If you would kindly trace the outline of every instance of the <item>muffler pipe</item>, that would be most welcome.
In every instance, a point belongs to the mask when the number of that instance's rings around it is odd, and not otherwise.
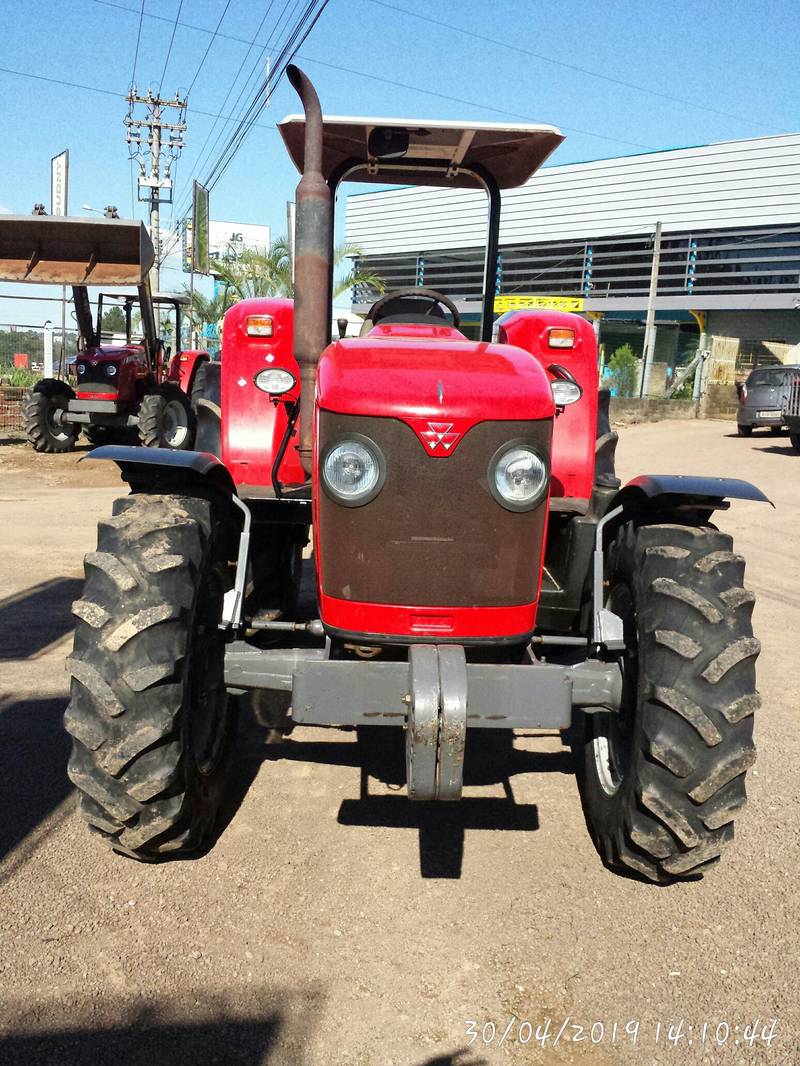
[[[294,353],[299,369],[301,386],[299,424],[299,457],[304,470],[309,476],[312,472],[316,371],[320,356],[328,341],[330,310],[328,304],[331,255],[332,201],[330,191],[322,172],[323,136],[322,112],[318,95],[307,75],[293,64],[286,69],[289,80],[301,100],[305,116],[304,159],[302,176],[296,190],[294,250]]]

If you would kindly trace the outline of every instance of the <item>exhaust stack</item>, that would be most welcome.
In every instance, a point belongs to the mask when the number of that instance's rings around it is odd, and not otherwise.
[[[309,78],[295,65],[287,67],[287,75],[303,106],[305,119],[303,172],[296,191],[295,233],[294,334],[294,354],[299,367],[301,383],[299,423],[299,457],[305,473],[311,475],[313,458],[313,430],[317,363],[328,342],[330,310],[329,305],[329,280],[331,268],[331,237],[332,215],[331,194],[322,172],[323,131],[321,105],[317,94]]]

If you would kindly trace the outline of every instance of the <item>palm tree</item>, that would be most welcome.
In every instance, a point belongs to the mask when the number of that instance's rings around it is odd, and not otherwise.
[[[216,325],[230,307],[238,300],[238,296],[227,286],[210,298],[195,290],[191,297],[191,306],[193,322],[196,329],[206,325]]]
[[[233,301],[254,297],[292,297],[294,293],[291,263],[291,251],[287,238],[282,236],[275,239],[265,251],[247,249],[235,256],[221,260],[212,261],[211,270],[233,294]],[[361,249],[353,245],[343,244],[334,249],[334,298],[357,285],[367,285],[382,294],[385,285],[376,273],[359,268],[357,259],[362,253]],[[347,259],[356,261],[349,264],[349,268],[342,274],[341,267]]]

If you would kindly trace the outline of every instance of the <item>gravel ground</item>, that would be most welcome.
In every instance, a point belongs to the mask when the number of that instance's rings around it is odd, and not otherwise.
[[[740,502],[719,519],[748,560],[747,583],[758,595],[754,626],[764,646],[758,676],[765,703],[756,729],[760,756],[750,779],[750,802],[723,862],[703,882],[660,888],[617,877],[603,868],[586,832],[568,753],[556,736],[518,738],[513,750],[472,765],[466,801],[432,818],[372,777],[364,795],[353,734],[300,728],[284,745],[267,745],[256,724],[244,724],[230,801],[214,848],[196,860],[143,866],[108,853],[80,824],[65,773],[67,745],[59,723],[68,691],[63,661],[71,641],[69,604],[80,592],[82,555],[94,547],[94,526],[120,492],[113,469],[71,457],[36,456],[17,444],[0,446],[0,938],[0,1064],[286,1064],[290,1066],[478,1066],[479,1062],[800,1063],[800,981],[798,977],[798,697],[796,637],[800,624],[797,481],[800,461],[784,438],[737,439],[725,422],[664,422],[625,429],[618,464],[625,477],[643,471],[730,474],[751,479],[767,491],[777,508]],[[745,1042],[745,1026],[769,1024],[779,1019],[772,1044]],[[720,1021],[731,1026],[725,1049],[713,1043]]]

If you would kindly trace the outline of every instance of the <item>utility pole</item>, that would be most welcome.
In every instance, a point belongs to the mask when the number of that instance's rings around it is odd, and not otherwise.
[[[655,309],[660,261],[662,224],[659,220],[656,224],[653,242],[653,254],[646,320],[642,371],[640,393],[640,397],[646,397],[649,393],[651,373],[654,354],[656,334],[655,319]]]
[[[178,96],[168,99],[155,95],[149,89],[146,95],[139,94],[134,84],[126,98],[129,106],[125,121],[128,144],[136,147],[132,154],[139,159],[138,198],[150,203],[150,235],[155,251],[155,261],[150,275],[151,287],[154,292],[159,291],[159,281],[161,252],[160,235],[160,204],[172,204],[173,194],[172,167],[184,146],[183,135],[186,129],[185,115],[187,100]],[[178,112],[176,122],[166,121],[164,115],[169,115],[170,109]],[[142,147],[145,143],[149,148],[149,172]],[[143,112],[136,113],[136,108],[144,108]]]

